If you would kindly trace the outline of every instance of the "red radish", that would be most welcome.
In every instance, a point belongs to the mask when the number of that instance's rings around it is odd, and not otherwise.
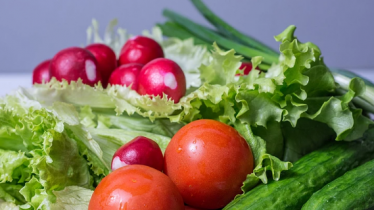
[[[33,71],[33,84],[40,83],[38,84],[47,83],[50,81],[50,74],[49,69],[51,61],[51,59],[44,61],[37,66],[35,68]]]
[[[103,87],[106,87],[110,76],[113,71],[117,68],[117,61],[116,56],[113,50],[108,46],[104,44],[99,43],[95,43],[88,46],[85,48],[88,50],[93,54],[97,61],[97,68],[101,75],[102,79]]]
[[[182,70],[177,63],[171,60],[164,58],[159,58],[150,62],[143,67],[138,76],[138,93],[142,95],[147,95],[162,96],[164,93],[176,103],[179,102],[180,98],[184,96],[186,92],[186,81],[185,76]]]
[[[164,54],[162,48],[157,42],[150,38],[142,36],[136,36],[134,37],[129,39],[125,44],[121,50],[119,60],[120,64],[137,63],[143,64],[144,65],[151,61],[151,60],[164,57]]]
[[[77,81],[80,77],[83,83],[92,86],[100,81],[101,81],[101,77],[100,73],[97,68],[97,62],[94,56],[87,50],[82,48],[76,47],[66,48],[66,49],[62,50],[55,55],[51,61],[50,70],[51,77],[55,77],[59,81],[66,80],[70,83],[72,81]]]
[[[244,70],[244,75],[248,75],[250,71],[251,71],[253,67],[251,62],[242,62],[241,67],[240,65],[239,69]],[[240,74],[236,74],[236,76],[240,76]],[[256,69],[260,70],[257,66]]]
[[[137,90],[138,86],[138,75],[143,66],[142,64],[133,63],[131,64],[126,64],[122,65],[115,70],[111,75],[109,79],[109,84],[114,85],[130,86],[131,85],[132,90]]]
[[[204,210],[202,209],[198,209],[193,207],[187,206],[185,204],[185,210]]]
[[[156,169],[162,172],[164,162],[163,155],[160,148],[156,142],[150,139],[143,136],[138,136],[129,142],[119,148],[115,153],[112,160],[111,167],[113,171],[121,167],[128,165],[132,165],[136,164],[145,165]]]

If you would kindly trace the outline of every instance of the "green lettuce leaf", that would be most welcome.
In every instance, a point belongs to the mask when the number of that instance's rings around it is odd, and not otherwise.
[[[298,123],[296,127],[294,127],[288,122],[284,122],[281,124],[282,128],[282,135],[284,139],[284,153],[282,159],[287,161],[294,162],[302,157],[307,154],[315,150],[320,148],[328,143],[332,141],[336,138],[336,132],[327,125],[323,123],[305,118],[301,118]]]
[[[18,184],[14,182],[10,183],[0,183],[0,201],[3,200],[3,201],[13,203],[18,205],[23,204],[26,202],[24,197],[20,194],[20,190],[24,187],[23,186],[22,184]]]
[[[370,124],[373,124],[373,122],[367,118],[361,115],[361,110],[357,110],[350,107],[350,103],[354,97],[361,95],[365,90],[365,85],[363,81],[359,78],[355,78],[351,80],[349,87],[349,91],[344,95],[339,97],[321,98],[312,98],[309,100],[305,100],[310,108],[303,116],[304,117],[327,124],[331,128],[335,131],[337,136],[335,140],[351,140],[356,139],[363,136],[364,133],[367,129]],[[352,133],[353,136],[347,137]],[[317,107],[321,107],[317,110],[315,108]],[[311,111],[316,110],[315,113]]]
[[[53,194],[54,194],[56,198],[56,202],[52,204],[50,209],[53,210],[61,210],[82,209],[88,209],[88,205],[91,198],[93,192],[92,190],[76,186],[69,186],[64,189],[65,190],[59,191],[54,191]]]
[[[25,182],[25,181],[30,179],[31,174],[32,170],[29,166],[30,162],[30,159],[26,157],[24,152],[18,151],[20,152],[16,152],[11,150],[4,150],[0,149],[0,183],[12,182],[14,180],[18,181],[20,183]]]
[[[68,121],[73,122],[70,116],[61,117],[52,111],[43,108],[38,102],[29,100],[18,91],[18,94],[7,96],[0,105],[0,117],[4,123],[0,124],[0,128],[3,134],[7,137],[6,141],[13,141],[10,138],[14,137],[14,145],[10,145],[10,148],[5,148],[8,144],[3,144],[0,153],[1,158],[0,162],[1,168],[0,174],[1,178],[0,183],[2,183],[0,197],[6,201],[18,204],[26,204],[22,207],[32,206],[34,209],[47,207],[55,199],[51,192],[57,190],[61,190],[68,186],[74,185],[88,188],[92,188],[93,179],[89,172],[89,169],[86,161],[81,155],[76,141],[70,138],[65,131],[65,124],[61,119]],[[23,151],[14,151],[15,148],[22,148]],[[58,106],[58,112],[62,112],[63,108]],[[16,145],[22,143],[23,147]],[[16,188],[16,192],[11,190]]]
[[[276,157],[282,160],[283,160],[285,142],[282,131],[283,129],[280,122],[272,121],[267,124],[267,127],[260,126],[254,127],[252,127],[253,134],[262,138],[266,143],[266,151]]]
[[[280,173],[285,170],[289,170],[293,165],[289,162],[283,162],[278,158],[274,156],[267,153],[266,148],[266,142],[260,137],[254,135],[249,125],[245,123],[235,123],[235,129],[245,138],[247,142],[250,146],[255,160],[255,167],[253,173],[248,175],[246,180],[244,182],[242,187],[243,193],[247,192],[257,184],[260,180],[264,183],[268,183],[268,179],[266,174],[267,170],[271,171],[273,179],[277,181],[280,179]]]
[[[19,207],[15,204],[10,202],[6,202],[1,199],[0,200],[0,209],[5,210],[19,210]]]
[[[213,45],[214,52],[212,54],[212,61],[207,65],[202,64],[199,69],[200,71],[200,78],[205,82],[211,84],[226,85],[235,82],[235,75],[241,64],[242,56],[234,55],[236,54],[234,50],[226,51],[221,50],[215,42]]]

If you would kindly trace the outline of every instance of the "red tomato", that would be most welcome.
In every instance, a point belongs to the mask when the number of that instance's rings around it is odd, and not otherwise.
[[[164,210],[168,209],[173,210],[184,210],[184,204],[182,198],[173,182],[163,173],[150,167],[142,165],[129,165],[115,170],[102,180],[95,190],[91,198],[89,205],[89,210],[149,210]]]
[[[183,198],[185,203],[193,207],[211,209],[221,208],[228,204],[237,194],[241,193],[241,186],[247,175],[253,171],[254,162],[252,153],[250,148],[243,137],[233,128],[223,123],[217,121],[204,119],[195,121],[185,126],[176,133],[169,144],[165,152],[165,163],[164,168],[165,172],[176,185]]]

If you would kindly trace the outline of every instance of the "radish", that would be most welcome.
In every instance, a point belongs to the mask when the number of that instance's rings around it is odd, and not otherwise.
[[[93,54],[97,61],[97,68],[101,75],[102,79],[103,87],[106,87],[110,76],[113,71],[117,68],[117,61],[116,56],[113,50],[108,46],[104,44],[97,43],[87,46],[86,49],[88,50]]]
[[[130,86],[131,85],[132,90],[137,90],[138,86],[138,75],[143,66],[142,64],[133,63],[131,64],[126,64],[122,65],[115,70],[111,75],[109,79],[109,84],[114,85]]]
[[[150,38],[142,36],[135,36],[137,37],[130,38],[125,44],[121,50],[119,60],[120,64],[137,63],[143,64],[144,65],[151,61],[151,60],[164,57],[164,54],[162,48],[157,42]]]
[[[70,47],[72,48],[67,48],[57,53],[53,58],[51,62],[50,71],[51,77],[55,77],[59,81],[66,80],[70,83],[72,81],[76,81],[80,78],[84,84],[89,84],[87,85],[93,86],[100,81],[101,81],[101,77],[100,73],[97,68],[97,62],[94,56],[87,50],[82,48],[76,47]]]
[[[51,59],[44,61],[38,65],[37,65],[33,71],[33,79],[32,83],[35,84],[37,83],[42,84],[44,81],[44,83],[48,83],[50,80],[50,73],[49,66],[50,68]]]
[[[202,209],[198,209],[193,207],[187,206],[185,204],[185,210],[204,210]]]
[[[164,92],[170,99],[172,99],[175,103],[179,102],[180,98],[184,96],[186,92],[186,81],[185,76],[182,70],[177,63],[171,60],[164,58],[158,58],[146,64],[140,72],[138,76],[138,93],[142,95],[147,95],[145,94],[162,97]]]
[[[112,160],[111,167],[113,171],[123,166],[136,164],[145,165],[156,169],[162,172],[164,161],[162,151],[156,142],[150,139],[143,136],[138,136],[129,142],[119,148],[115,153]]]
[[[241,66],[238,68],[242,70],[245,70],[243,71],[244,75],[248,75],[252,69],[253,67],[251,62],[242,62]],[[240,76],[242,74],[236,74],[236,76]],[[260,70],[257,66],[256,69]]]

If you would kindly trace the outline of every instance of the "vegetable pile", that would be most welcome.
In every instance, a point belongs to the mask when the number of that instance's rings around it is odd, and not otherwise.
[[[191,0],[197,8],[216,29],[207,28],[167,9],[163,13],[169,20],[138,36],[128,35],[124,29],[115,30],[116,20],[110,23],[102,40],[99,34],[98,22],[94,21],[87,31],[88,41],[86,48],[75,47],[64,49],[34,69],[32,88],[22,88],[0,99],[0,209],[103,209],[107,208],[152,209],[182,209],[186,208],[215,209],[319,209],[331,208],[332,203],[343,200],[345,204],[337,209],[368,208],[374,206],[373,191],[365,185],[373,182],[372,165],[374,146],[374,133],[373,122],[367,114],[374,113],[374,85],[346,71],[329,69],[324,63],[321,50],[311,42],[302,43],[294,35],[296,27],[290,26],[274,38],[281,44],[278,52],[231,27],[211,11],[199,0]],[[362,192],[362,195],[351,196],[351,192]],[[328,197],[330,203],[323,202]]]

